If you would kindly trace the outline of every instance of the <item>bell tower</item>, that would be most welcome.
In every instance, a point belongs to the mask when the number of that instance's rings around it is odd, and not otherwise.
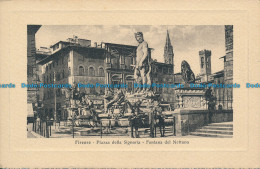
[[[200,52],[199,50],[200,64],[200,75],[210,75],[211,73],[211,51],[209,50],[201,50]]]
[[[174,55],[173,50],[173,45],[172,47],[171,43],[168,30],[167,29],[166,42],[164,49],[164,62],[167,64],[172,64],[173,66],[173,59]]]

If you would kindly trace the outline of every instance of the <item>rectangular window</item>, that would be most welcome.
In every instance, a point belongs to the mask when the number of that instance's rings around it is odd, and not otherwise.
[[[58,72],[56,75],[56,80],[59,81],[60,79],[60,74]]]
[[[67,71],[69,71],[69,75],[71,75],[71,68],[69,66],[69,70]]]
[[[132,55],[131,59],[131,63],[133,66],[134,62],[134,57]]]

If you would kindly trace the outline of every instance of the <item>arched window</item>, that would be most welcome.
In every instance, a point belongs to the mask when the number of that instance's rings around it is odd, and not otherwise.
[[[201,68],[205,67],[204,66],[204,59],[205,58],[201,57]]]
[[[207,59],[207,67],[209,67],[209,56]]]
[[[89,76],[95,76],[95,71],[93,67],[90,67],[89,70]]]
[[[104,76],[104,70],[101,66],[99,69],[99,76]]]
[[[83,76],[84,74],[84,70],[83,66],[79,66],[79,76]]]
[[[134,62],[134,57],[133,56],[129,59],[131,59],[131,63],[133,66]]]

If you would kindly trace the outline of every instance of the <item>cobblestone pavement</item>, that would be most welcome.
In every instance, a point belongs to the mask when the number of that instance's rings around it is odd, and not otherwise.
[[[62,127],[64,130],[64,128],[68,129],[70,128],[63,125],[65,124],[61,124],[59,128],[58,124],[55,128],[55,126],[51,126],[51,132],[49,137],[52,138],[73,138],[72,134],[67,132],[62,131]],[[126,134],[111,134],[103,133],[102,136],[102,138],[130,138],[130,135],[125,133]],[[74,138],[101,138],[101,137],[100,133],[95,133],[85,136],[81,136],[80,137],[79,132],[75,131]],[[30,124],[28,125],[27,138],[33,138],[44,137],[32,131],[32,124]],[[166,133],[165,136],[165,138],[175,138],[177,137],[170,133]],[[140,138],[150,138],[149,135],[149,133],[144,133],[146,134],[140,134]],[[163,138],[161,137],[160,136],[159,129],[157,129],[156,139],[157,138]],[[193,138],[199,137],[197,136],[188,135],[186,136],[182,136],[186,138],[188,137]],[[145,130],[141,128],[139,131],[143,130]]]

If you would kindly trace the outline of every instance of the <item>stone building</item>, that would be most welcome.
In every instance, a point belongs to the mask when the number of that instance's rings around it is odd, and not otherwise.
[[[174,83],[176,84],[180,84],[184,83],[184,81],[180,72],[179,73],[175,73],[174,76]]]
[[[62,46],[58,51],[55,52],[44,59],[38,62],[39,67],[42,71],[41,82],[45,84],[70,84],[79,83],[86,84],[90,83],[93,84],[98,83],[105,84],[105,61],[105,50],[101,48],[88,47],[84,46],[70,44],[70,45],[63,46],[64,43],[62,41],[56,44],[58,46]],[[56,88],[44,88],[43,101],[45,109],[44,111],[51,114],[51,116],[54,116],[55,112],[62,117],[66,116],[66,112],[63,108],[68,104],[66,101],[65,96],[60,89]],[[95,103],[102,104],[103,99],[101,95],[105,94],[103,88],[80,88],[80,90],[84,90]]]
[[[209,77],[211,74],[211,52],[212,51],[204,49],[206,50],[203,50],[199,51],[200,67],[200,72],[199,76],[200,76],[202,82],[208,81],[210,80]]]
[[[225,25],[225,43],[226,55],[222,57],[221,57],[224,61],[224,70],[220,71],[213,74],[215,84],[233,84],[233,25]],[[216,105],[220,105],[223,109],[233,109],[233,88],[225,88],[223,89],[218,89],[218,92],[215,88],[215,95],[217,99],[216,100],[218,104]]]
[[[28,25],[27,28],[27,84],[32,84],[32,83],[36,84],[37,82],[36,63],[36,47],[35,36],[36,32],[40,29],[41,25]],[[27,108],[28,114],[33,115],[33,111],[36,111],[36,106],[37,108],[36,102],[37,104],[37,99],[36,95],[37,89],[35,88],[27,88]]]
[[[205,50],[199,51],[200,61],[200,66],[201,70],[199,75],[196,78],[196,83],[202,83],[209,84],[207,83],[222,84],[233,84],[233,26],[231,25],[225,25],[225,41],[226,55],[222,57],[220,57],[224,59],[224,69],[215,73],[211,74],[211,51],[207,50]],[[233,88],[214,88],[213,92],[216,99],[216,109],[233,109]]]
[[[224,80],[225,84],[233,84],[233,25],[225,25],[225,40],[226,54],[224,58]],[[225,92],[226,93],[225,100],[227,100],[227,104],[223,106],[225,106],[227,109],[231,109],[234,107],[232,106],[233,100],[233,89],[231,88],[227,88]]]
[[[226,109],[225,104],[226,106],[225,95],[226,95],[225,90],[224,88],[214,88],[213,92],[216,99],[216,110],[221,109]],[[215,72],[215,73],[211,75],[212,78],[211,82],[215,84],[224,84],[224,70],[220,70],[222,71]]]
[[[104,84],[127,84],[127,91],[130,92],[134,90],[134,66],[137,46],[109,43],[102,42],[100,45],[95,44],[95,48],[90,46],[91,42],[90,40],[79,39],[75,36],[74,39],[69,37],[68,41],[60,41],[51,46],[51,54],[44,57],[39,52],[39,58],[44,58],[37,62],[39,71],[39,82],[46,84],[72,84],[76,83],[87,84],[93,84],[94,88],[81,88],[95,104],[97,108],[104,104],[104,100],[105,88],[95,87],[95,83]],[[168,32],[167,33],[164,58],[167,63],[161,63],[154,60],[152,68],[152,75],[153,83],[162,84],[169,84],[174,83],[173,54],[173,49],[171,45]],[[50,113],[54,116],[55,112],[62,117],[66,117],[66,112],[63,108],[67,105],[65,98],[60,89],[47,88],[49,89],[40,89],[42,94],[42,99],[45,109],[44,111]],[[162,101],[168,103],[173,103],[173,97],[174,91],[170,88],[154,88],[155,92],[159,93]],[[152,56],[152,48],[149,48],[149,55]]]
[[[154,82],[156,83],[163,84],[171,84],[175,83],[174,68],[174,57],[173,46],[172,46],[168,30],[167,29],[166,41],[164,49],[164,63],[156,63],[158,70],[158,74],[156,70],[155,72],[157,73],[155,77],[156,81],[157,79],[159,80]],[[174,89],[172,88],[163,88],[161,92],[160,91],[161,97],[161,101],[173,104],[174,100]]]
[[[200,61],[200,67],[201,69],[200,74],[196,77],[196,81],[194,81],[198,84],[202,83],[203,84],[207,84],[212,83],[217,85],[222,84],[226,84],[224,79],[225,79],[224,69],[214,73],[211,73],[211,61],[210,54],[211,56],[211,51],[207,50],[201,50],[203,51],[199,51]],[[215,109],[230,109],[232,108],[228,107],[228,102],[227,97],[230,97],[230,91],[234,90],[232,89],[228,89],[229,91],[228,93],[226,88],[213,88],[213,94],[216,99],[216,105]]]
[[[40,64],[38,64],[40,61],[46,58],[50,55],[51,55],[51,51],[50,48],[44,47],[40,47],[40,48],[36,50],[36,74],[37,84],[43,83],[42,79],[43,73],[43,72],[42,68]],[[43,108],[44,90],[44,88],[38,88],[37,93],[37,112],[43,113],[42,112],[44,111]]]
[[[133,66],[135,63],[135,54],[137,46],[125,45],[121,44],[107,43],[103,43],[102,46],[105,50],[106,58],[105,62],[106,64],[106,84],[114,84],[112,85],[119,84],[125,84],[129,87],[127,87],[127,91],[130,92],[134,90],[134,79],[133,72],[134,68]],[[149,55],[151,55],[151,48],[149,48]]]
[[[174,84],[173,64],[172,66],[172,64],[161,63],[159,62],[155,62],[155,67],[152,75],[153,77],[153,83],[160,84]],[[173,104],[174,100],[174,88],[169,88],[165,87],[163,88],[155,88],[152,90],[156,91],[154,92],[160,94],[160,99],[162,103],[166,103]]]

